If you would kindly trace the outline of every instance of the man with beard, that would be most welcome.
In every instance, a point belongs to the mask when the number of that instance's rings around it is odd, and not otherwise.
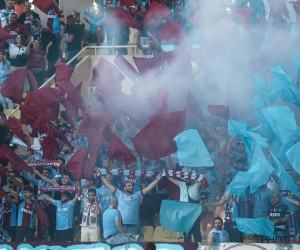
[[[268,215],[268,219],[274,222],[275,232],[275,236],[288,236],[288,223],[291,219],[289,207],[286,205],[281,203],[281,198],[280,193],[274,193],[272,199],[272,204],[269,208]]]
[[[91,188],[89,189],[88,190],[88,198],[87,198],[83,195],[80,196],[80,197],[84,203],[84,206],[81,226],[81,241],[84,242],[99,242],[100,240],[100,234],[99,217],[100,213],[101,215],[101,210],[99,206],[99,203],[98,198],[96,194],[96,189],[92,188]]]
[[[223,229],[222,230],[223,225],[223,221],[220,217],[216,217],[214,220],[214,228],[209,232],[208,237],[207,243],[211,245],[215,243],[229,242],[229,237],[227,232]]]
[[[140,199],[144,197],[150,190],[154,188],[163,175],[159,174],[154,181],[150,183],[147,187],[140,191],[134,193],[134,183],[127,181],[125,184],[124,191],[119,190],[110,183],[109,183],[105,177],[101,175],[101,178],[105,186],[109,188],[118,199],[119,206],[118,206],[122,219],[125,232],[135,235],[140,235],[139,216],[138,218],[139,212],[139,205]],[[99,173],[100,175],[100,170]]]
[[[193,183],[191,179],[186,179],[186,181],[180,181],[174,178],[170,177],[167,178],[180,188],[180,201],[183,202],[189,202],[199,204],[201,194],[200,190],[202,186],[201,180],[202,182],[203,178],[207,178],[203,175],[200,175],[196,183]],[[198,217],[199,218],[197,218],[188,234],[184,233],[184,242],[191,242],[191,235],[193,234],[195,242],[201,242],[202,240],[200,230],[200,213]]]
[[[13,1],[11,0],[5,0],[5,4],[6,8],[0,11],[1,24],[2,28],[3,28],[10,23],[10,14],[13,13],[14,9],[13,11]]]
[[[22,35],[26,38],[26,42],[25,42],[27,45],[30,39],[30,33],[26,28],[25,26],[19,23],[18,22],[18,17],[17,13],[11,13],[10,16],[10,24],[6,25],[4,28],[8,33],[16,39],[17,37],[17,35]]]

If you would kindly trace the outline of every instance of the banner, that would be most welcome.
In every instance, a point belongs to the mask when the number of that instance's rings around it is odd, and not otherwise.
[[[28,162],[27,161],[27,165],[33,167],[40,167],[49,166],[54,167],[58,169],[62,166],[61,165],[59,161],[53,160],[46,160],[42,161]]]

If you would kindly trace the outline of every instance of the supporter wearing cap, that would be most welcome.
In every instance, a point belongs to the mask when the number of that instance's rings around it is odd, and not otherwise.
[[[18,210],[18,217],[16,231],[16,241],[22,242],[23,241],[25,236],[26,236],[26,241],[29,242],[34,241],[34,237],[37,237],[38,231],[38,221],[37,216],[35,212],[35,207],[32,201],[32,189],[29,187],[25,187],[24,192],[24,199],[19,201]]]
[[[60,200],[56,200],[52,199],[49,195],[45,194],[43,194],[45,200],[56,206],[56,224],[55,241],[73,241],[73,218],[74,210],[76,203],[78,199],[78,195],[77,192],[73,200],[72,199],[72,194],[69,192],[65,191],[61,193],[61,198]]]

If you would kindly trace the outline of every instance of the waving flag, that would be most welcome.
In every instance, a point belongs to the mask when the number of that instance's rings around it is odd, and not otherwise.
[[[227,194],[236,194],[237,196],[241,196],[242,194],[250,184],[255,174],[256,173],[251,172],[247,172],[239,171],[237,175],[234,178],[229,184],[226,189],[224,193]]]
[[[269,90],[268,86],[263,79],[259,76],[255,74],[254,73],[253,78],[256,91],[256,95],[251,103],[252,106],[256,108],[265,108],[266,106],[266,101],[269,94]]]
[[[294,194],[297,196],[298,195],[298,191],[297,186],[294,181],[292,176],[288,174],[283,166],[273,153],[270,151],[269,151],[270,153],[275,166],[276,172],[277,175],[284,186]]]
[[[182,166],[203,167],[204,166],[214,166],[214,163],[209,152],[208,151],[204,143],[197,130],[191,129],[182,132],[175,137],[174,140],[176,143],[178,149],[177,152],[177,156],[179,160],[179,164]]]
[[[286,157],[287,157],[290,163],[296,171],[300,174],[300,159],[299,155],[300,151],[300,142],[299,142],[295,144],[286,152]]]
[[[275,170],[272,166],[267,160],[260,146],[255,144],[250,164],[250,169],[249,167],[248,173],[253,173],[254,175],[253,179],[251,180],[250,187],[250,193],[252,193],[256,191],[259,187],[267,183],[267,179],[268,181],[270,174]]]
[[[188,233],[196,220],[201,213],[201,206],[198,204],[168,200],[163,200],[161,205],[160,212],[160,220],[162,227],[166,229],[171,231]]]
[[[233,220],[236,222],[236,223],[238,230],[246,234],[254,234],[266,236],[271,237],[275,236],[274,235],[274,222],[270,220],[268,220],[264,218],[251,219],[249,218],[237,218]]]

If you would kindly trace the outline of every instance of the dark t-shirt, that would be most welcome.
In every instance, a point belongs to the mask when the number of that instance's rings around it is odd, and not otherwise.
[[[286,205],[282,204],[278,206],[274,206],[272,205],[270,206],[268,211],[268,215],[270,219],[270,220],[281,219],[286,218],[284,217],[290,214],[289,207]],[[283,222],[275,224],[275,229],[278,226],[286,225],[286,223],[281,223]]]
[[[84,29],[82,25],[78,24],[76,24],[69,27],[69,33],[70,35],[74,35],[74,39],[72,43],[68,43],[67,50],[69,51],[80,50],[81,48],[81,44],[83,37],[84,33]]]
[[[28,57],[28,67],[29,69],[34,68],[45,68],[44,55],[45,57],[46,53],[44,50],[40,49],[39,51],[35,51],[34,49],[30,49],[30,53]]]

